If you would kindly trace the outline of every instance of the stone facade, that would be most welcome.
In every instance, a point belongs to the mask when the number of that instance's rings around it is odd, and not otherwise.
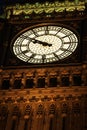
[[[17,4],[14,6],[8,6],[4,8],[5,12],[0,18],[0,130],[87,130],[87,48],[87,5],[86,1],[82,2],[82,1],[75,0],[74,2],[65,1],[64,3],[56,1],[57,2],[51,3],[47,2],[43,4],[36,3],[34,4],[27,4],[23,5]],[[76,51],[73,55],[66,59],[61,62],[50,64],[42,65],[38,65],[28,64],[20,61],[13,55],[11,46],[14,38],[18,33],[22,31],[26,28],[32,26],[36,24],[45,23],[52,23],[52,22],[66,25],[71,27],[78,32],[79,42],[78,47]]]

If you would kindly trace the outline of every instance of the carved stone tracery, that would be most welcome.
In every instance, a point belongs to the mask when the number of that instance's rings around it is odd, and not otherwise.
[[[0,88],[2,89],[6,89],[5,85],[8,86],[7,89],[9,88],[10,89],[19,89],[19,88],[22,89],[27,88],[26,84],[27,85],[29,89],[29,85],[27,84],[25,83],[30,83],[30,88],[36,88],[40,87],[45,88],[50,87],[50,83],[52,87],[65,86],[65,87],[72,86],[76,86],[74,85],[79,86],[79,85],[81,86],[85,86],[87,81],[86,77],[87,73],[83,67],[81,66],[76,66],[72,67],[72,66],[70,67],[55,67],[55,69],[51,71],[52,70],[47,68],[39,69],[40,68],[36,69],[25,69],[25,71],[22,69],[17,70],[19,71],[15,70],[2,70],[2,72],[0,74]],[[51,82],[55,82],[55,84],[51,84]],[[18,81],[19,86],[17,84]],[[16,85],[15,83],[16,81]],[[18,86],[18,88],[16,87]],[[78,81],[75,81],[76,80]]]

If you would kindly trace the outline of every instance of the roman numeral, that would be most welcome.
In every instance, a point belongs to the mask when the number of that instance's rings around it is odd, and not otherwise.
[[[70,44],[70,42],[63,42],[63,44]]]
[[[47,36],[49,33],[48,26],[46,26],[45,33]]]
[[[29,50],[25,50],[17,54],[18,55],[24,54],[28,52],[29,52]]]
[[[36,31],[32,30],[34,35],[37,37],[39,36]]]
[[[72,51],[64,48],[60,48],[60,50],[65,51],[67,51],[72,52]]]
[[[23,39],[27,39],[27,40],[31,41],[33,40],[29,37],[25,35],[23,35],[19,36]]]
[[[44,63],[46,59],[46,55],[42,55],[42,63]]]
[[[19,46],[24,47],[28,45],[26,44],[21,44],[23,45],[16,44],[15,47],[21,47]]]
[[[60,28],[55,35],[56,36],[63,28]]]
[[[32,54],[27,61],[27,62],[36,56],[36,54]]]
[[[55,53],[53,53],[55,57],[59,60],[59,58],[57,54]]]
[[[67,37],[74,34],[72,33],[69,34],[61,38],[63,38]]]
[[[78,43],[76,42],[65,42],[62,44],[67,44],[74,43]]]

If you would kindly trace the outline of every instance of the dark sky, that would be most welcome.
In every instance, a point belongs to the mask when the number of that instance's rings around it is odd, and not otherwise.
[[[8,4],[21,3],[26,3],[27,2],[31,3],[40,2],[51,1],[52,2],[56,0],[0,0],[0,5],[6,4],[4,5]]]

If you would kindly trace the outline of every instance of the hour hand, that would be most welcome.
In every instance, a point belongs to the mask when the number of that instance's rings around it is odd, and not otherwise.
[[[49,46],[49,47],[53,45],[51,44],[47,44],[49,43],[41,41],[34,39],[32,39],[33,43],[38,43],[43,45],[44,46]]]
[[[41,44],[44,46],[49,46],[49,47],[53,45],[51,44],[46,43],[48,42],[42,42]]]

